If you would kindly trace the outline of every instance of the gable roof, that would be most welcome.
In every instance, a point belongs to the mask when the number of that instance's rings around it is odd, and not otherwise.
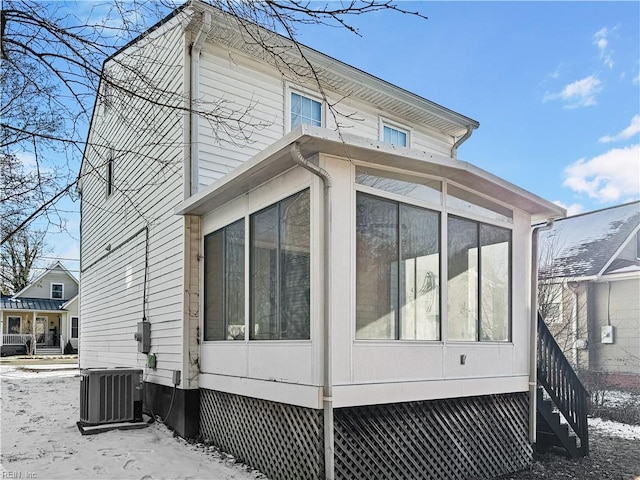
[[[32,286],[40,281],[47,275],[52,271],[57,269],[62,270],[76,285],[80,285],[79,284],[78,280],[70,273],[68,269],[64,267],[59,260],[48,267],[42,274],[37,277],[27,285],[20,291],[14,294],[12,298],[20,297],[20,295]]]
[[[628,260],[616,259],[620,252],[631,240],[640,228],[640,201],[620,205],[557,220],[551,230],[540,232],[540,278],[551,278],[595,279],[607,273],[623,270],[628,271],[638,267],[640,263]]]

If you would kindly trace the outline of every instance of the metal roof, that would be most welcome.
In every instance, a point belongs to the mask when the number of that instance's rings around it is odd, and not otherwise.
[[[628,263],[615,262],[617,256],[640,227],[640,200],[631,203],[565,218],[556,221],[552,229],[540,232],[540,277],[545,278],[575,278],[596,277],[617,269],[633,266]]]
[[[2,297],[1,300],[1,310],[19,310],[42,311],[57,311],[64,310],[62,307],[68,300],[51,299],[20,297]]]

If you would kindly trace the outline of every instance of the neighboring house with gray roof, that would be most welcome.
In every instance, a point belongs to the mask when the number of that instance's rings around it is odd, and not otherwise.
[[[568,357],[578,369],[609,373],[610,381],[621,385],[640,386],[640,201],[621,205],[558,220],[551,229],[540,233],[539,304],[548,324]]]
[[[60,262],[56,262],[21,291],[12,296],[2,296],[0,303],[0,311],[2,355],[28,353],[32,344],[37,354],[59,354],[63,352],[67,341],[71,342],[72,347],[77,350],[78,346],[79,319],[78,310],[78,281]]]

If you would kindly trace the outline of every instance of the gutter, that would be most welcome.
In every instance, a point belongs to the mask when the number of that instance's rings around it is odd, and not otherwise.
[[[208,33],[211,28],[212,22],[212,16],[210,11],[202,13],[202,22],[190,47],[190,93],[189,110],[190,114],[189,129],[190,144],[189,155],[189,162],[185,165],[188,175],[185,175],[189,183],[189,187],[184,189],[191,195],[197,192],[198,188],[199,143],[199,119],[198,110],[195,106],[199,99],[199,76],[200,54]]]
[[[537,439],[536,423],[537,401],[537,332],[538,310],[538,235],[540,231],[550,230],[553,226],[554,222],[554,218],[548,218],[546,224],[534,227],[532,231],[531,254],[531,313],[530,330],[529,375],[529,393],[530,397],[529,408],[529,439],[531,444],[535,444]]]
[[[330,312],[331,304],[330,284],[331,266],[331,238],[330,234],[331,214],[330,191],[332,185],[331,178],[326,170],[312,162],[301,154],[299,142],[293,142],[290,147],[291,156],[294,162],[320,178],[324,185],[323,243],[324,247],[323,294],[324,299],[323,310],[323,402],[324,438],[325,480],[335,480],[335,447],[332,384],[332,329]]]
[[[457,151],[460,146],[471,136],[473,131],[476,127],[469,125],[465,134],[458,139],[454,144],[451,149],[451,158],[456,159],[457,159]]]

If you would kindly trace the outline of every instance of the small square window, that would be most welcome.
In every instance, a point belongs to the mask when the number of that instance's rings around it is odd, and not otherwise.
[[[52,283],[51,286],[51,298],[54,299],[63,299],[64,289],[64,284]]]
[[[297,93],[291,92],[291,130],[302,124],[306,124],[314,126],[322,126],[322,105],[320,102],[308,97],[301,95]]]
[[[384,142],[403,147],[407,147],[407,132],[399,129],[384,125],[383,128],[383,140]]]

